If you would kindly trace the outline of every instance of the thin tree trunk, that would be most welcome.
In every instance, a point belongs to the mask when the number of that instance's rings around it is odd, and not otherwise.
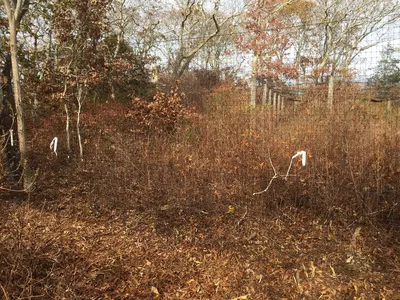
[[[79,84],[78,87],[78,94],[77,98],[78,106],[77,116],[76,127],[78,140],[79,146],[79,153],[82,160],[83,158],[83,148],[81,136],[80,131],[80,117],[82,105],[82,89],[83,89]]]
[[[1,91],[0,116],[0,135],[5,136],[12,130],[15,132],[17,132],[15,117],[15,107],[12,89],[11,60],[11,55],[7,53],[2,73],[4,82]],[[0,145],[4,156],[3,167],[4,172],[8,173],[16,169],[19,163],[19,158],[18,151],[17,147],[11,145],[11,144],[7,139],[3,139]]]
[[[66,129],[65,127],[66,132],[67,146],[68,156],[71,152],[71,148],[70,135],[69,125],[70,127],[70,119],[68,107],[66,103],[65,102],[64,106],[66,114]]]
[[[256,106],[257,88],[257,72],[259,56],[257,53],[254,53],[253,59],[252,62],[252,72],[250,82],[250,94],[251,92],[250,99],[250,105],[251,107],[255,107]]]
[[[334,80],[335,82],[334,74],[330,74],[328,78],[328,95],[327,100],[328,108],[331,109],[333,108],[334,92]]]
[[[273,102],[272,104],[272,89],[269,89],[268,96],[268,105],[272,106]]]
[[[277,110],[277,95],[274,91],[273,95],[272,106],[273,109],[272,110],[274,115],[276,114]]]
[[[22,100],[20,81],[19,69],[17,55],[17,45],[16,26],[15,19],[13,16],[9,18],[10,40],[10,49],[12,69],[13,86],[13,90],[15,102],[17,121],[17,127],[18,137],[20,156],[20,163],[22,167],[23,172],[22,176],[23,180],[23,187],[25,191],[29,191],[32,184],[33,177],[30,170],[27,154],[27,146],[25,129],[24,116],[24,112]]]
[[[112,59],[115,60],[118,56],[120,50],[120,46],[122,41],[124,38],[124,31],[122,27],[120,27],[120,31],[117,36],[117,42],[116,47],[113,54]],[[112,101],[115,101],[116,97],[114,81],[110,80],[109,83],[111,94],[110,96]],[[121,19],[122,17],[122,10],[121,12]]]
[[[279,94],[277,97],[277,112],[278,114],[281,110],[281,97]]]
[[[110,83],[111,96],[111,100],[114,101],[115,101],[116,97],[115,96],[115,89],[114,85],[112,81],[110,81],[109,85]]]
[[[153,67],[152,72],[152,78],[151,82],[155,84],[157,84],[159,80],[159,68],[160,67],[157,66]]]
[[[262,106],[265,107],[267,103],[268,91],[268,87],[266,83],[264,83],[263,87],[262,102]]]
[[[387,107],[386,108],[388,113],[390,113],[393,109],[392,100],[388,100],[387,103]]]

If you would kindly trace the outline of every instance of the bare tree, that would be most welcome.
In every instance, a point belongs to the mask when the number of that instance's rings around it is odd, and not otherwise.
[[[23,172],[23,186],[24,190],[28,191],[32,183],[32,175],[30,171],[27,154],[27,140],[25,130],[24,113],[21,90],[20,72],[18,63],[17,48],[17,35],[18,27],[23,17],[29,8],[30,0],[3,0],[4,5],[7,15],[9,27],[9,35],[10,49],[13,83],[13,94],[15,102],[15,107],[17,119],[17,127],[19,147],[20,157],[20,162]]]
[[[124,0],[115,0],[110,3],[111,11],[108,13],[108,17],[113,30],[117,37],[117,42],[112,56],[116,58],[119,52],[122,42],[129,40],[135,54],[141,57],[148,57],[158,41],[162,38],[162,34],[158,29],[161,22],[162,14],[162,4],[158,1],[152,1],[138,0],[134,1]]]
[[[327,70],[328,74],[328,106],[333,107],[333,94],[335,77],[339,71],[346,71],[351,63],[357,55],[380,42],[387,31],[388,26],[398,20],[398,14],[400,5],[398,0],[385,0],[381,1],[369,0],[315,0],[314,13],[315,19],[312,21],[316,23],[314,34],[322,39],[323,43],[319,48],[319,62],[317,66],[319,70]]]
[[[162,33],[159,29],[162,18],[162,5],[159,0],[152,1],[138,0],[133,1],[127,0],[115,0],[110,3],[110,9],[107,14],[107,18],[111,27],[110,37],[116,41],[108,44],[108,49],[107,64],[116,64],[125,57],[128,52],[138,62],[145,64],[152,64],[156,60],[154,53],[157,45],[163,37]],[[116,100],[116,92],[121,85],[117,80],[110,80],[109,84],[111,92],[111,98]]]
[[[228,15],[220,12],[220,0],[209,1],[193,0],[177,0],[175,8],[171,9],[171,16],[178,21],[170,31],[174,40],[176,39],[178,43],[172,63],[172,76],[174,80],[179,79],[188,68],[190,64],[199,52],[203,48],[223,32],[228,29],[224,26],[231,20],[241,13],[241,9],[233,12]]]

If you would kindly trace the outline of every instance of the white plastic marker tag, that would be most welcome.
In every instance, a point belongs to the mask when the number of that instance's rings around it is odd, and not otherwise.
[[[13,129],[11,129],[9,130],[10,136],[10,140],[11,146],[14,146],[13,131]]]
[[[54,151],[54,152],[57,157],[57,148],[58,138],[56,137],[55,136],[50,144],[50,149]]]
[[[306,151],[300,151],[296,153],[292,158],[293,159],[301,155],[302,157],[302,166],[305,166],[306,164]]]
[[[302,166],[305,166],[306,164],[306,151],[299,151],[294,155],[292,156],[289,167],[285,176],[285,180],[287,180],[287,178],[289,175],[290,170],[294,159],[299,156],[302,156]]]

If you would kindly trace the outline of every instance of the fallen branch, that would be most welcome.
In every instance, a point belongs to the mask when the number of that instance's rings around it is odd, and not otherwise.
[[[238,221],[236,224],[236,227],[238,227],[243,221],[246,217],[248,212],[247,207],[246,205],[246,210],[244,214]]]
[[[31,191],[31,187],[35,184],[37,176],[38,176],[38,171],[37,169],[35,176],[34,175],[33,179],[27,187],[23,189],[13,189],[4,187],[0,185],[0,190],[11,192],[16,192],[20,193],[29,192]]]

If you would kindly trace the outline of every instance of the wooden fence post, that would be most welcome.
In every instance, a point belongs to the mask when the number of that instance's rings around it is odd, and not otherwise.
[[[263,109],[267,103],[268,87],[266,83],[264,83],[263,88],[262,101],[261,105],[262,103]]]

